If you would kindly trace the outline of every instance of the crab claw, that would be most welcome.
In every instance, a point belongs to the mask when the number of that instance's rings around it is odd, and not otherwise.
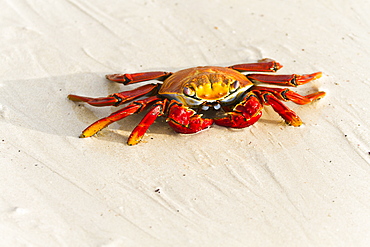
[[[215,119],[215,124],[222,126],[236,128],[244,128],[249,126],[253,124],[258,121],[262,114],[261,109],[262,111],[262,106],[260,102],[257,97],[253,94],[248,94],[242,102],[235,106],[232,112],[228,112],[226,116],[222,118]]]
[[[186,134],[190,134],[199,132],[209,127],[213,124],[213,119],[209,119],[203,118],[193,110],[188,108],[181,105],[175,104],[170,107],[167,120],[168,124],[177,132]]]

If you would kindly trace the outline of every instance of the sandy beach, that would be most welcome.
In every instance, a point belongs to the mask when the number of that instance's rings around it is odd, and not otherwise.
[[[368,246],[370,239],[370,61],[370,2],[365,0],[351,1],[269,1],[145,1],[59,0],[48,2],[14,0],[1,2],[0,25],[0,190],[0,246],[289,246]],[[300,116],[304,123],[301,127],[288,126],[270,106],[265,106],[261,120],[248,128],[237,130],[215,125],[199,134],[187,135],[175,133],[166,122],[165,117],[158,118],[137,146],[126,145],[128,136],[145,114],[139,113],[112,124],[91,138],[78,138],[82,130],[95,121],[119,109],[112,107],[95,107],[67,100],[67,94],[101,97],[125,90],[130,90],[153,81],[124,86],[107,80],[105,74],[156,71],[175,71],[196,66],[227,66],[258,61],[263,58],[273,58],[284,66],[277,74],[305,74],[322,71],[323,77],[291,90],[303,95],[325,90],[327,96],[309,105],[285,104]]]

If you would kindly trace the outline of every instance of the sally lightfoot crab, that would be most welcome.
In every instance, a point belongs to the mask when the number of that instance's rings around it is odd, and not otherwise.
[[[118,106],[129,102],[128,105],[106,117],[94,122],[83,131],[80,137],[90,137],[110,124],[132,114],[141,112],[148,109],[147,113],[128,138],[128,145],[134,145],[140,142],[145,133],[158,116],[166,116],[168,124],[177,132],[187,134],[199,132],[208,128],[214,123],[221,126],[236,128],[245,128],[255,123],[261,117],[263,105],[269,105],[284,119],[287,124],[294,126],[300,126],[303,122],[295,113],[280,101],[291,101],[297,104],[304,105],[325,96],[325,92],[318,92],[304,96],[294,92],[287,88],[264,87],[255,84],[265,83],[296,87],[321,77],[322,73],[318,72],[310,74],[300,75],[293,74],[287,75],[279,75],[255,73],[245,75],[240,72],[275,72],[283,66],[271,59],[263,59],[255,63],[239,64],[228,67],[205,66],[186,69],[174,73],[168,72],[149,72],[129,74],[114,74],[105,76],[110,80],[121,83],[125,85],[152,80],[162,81],[162,83],[144,85],[132,90],[116,93],[105,97],[95,98],[73,95],[67,96],[71,101],[84,102],[94,106]],[[223,116],[214,118],[204,118],[201,113],[210,108],[224,111]]]

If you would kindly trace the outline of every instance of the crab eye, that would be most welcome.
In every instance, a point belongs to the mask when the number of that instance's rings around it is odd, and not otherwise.
[[[194,88],[186,86],[185,86],[183,90],[183,93],[188,96],[193,96],[195,95],[195,91]]]
[[[230,92],[234,92],[239,89],[240,85],[240,82],[236,80],[236,81],[233,82],[230,86]]]

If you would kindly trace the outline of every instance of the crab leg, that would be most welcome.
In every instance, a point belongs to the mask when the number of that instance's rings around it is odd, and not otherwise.
[[[135,113],[138,113],[145,109],[147,106],[155,102],[160,100],[161,99],[155,96],[154,96],[142,100],[136,101],[121,109],[113,113],[107,117],[101,119],[95,122],[89,126],[84,130],[80,136],[80,138],[90,137],[91,136],[95,134],[99,131],[106,127],[110,124],[126,117]]]
[[[261,109],[262,111],[262,105],[260,101],[256,95],[252,91],[245,96],[243,101],[235,106],[232,111],[225,113],[227,114],[224,118],[215,119],[215,123],[222,126],[236,128],[244,128],[249,126],[255,123],[260,118],[262,114]]]
[[[70,94],[68,97],[70,100],[78,102],[85,102],[91,105],[99,107],[102,106],[117,106],[126,103],[135,99],[155,92],[160,88],[161,84],[148,84],[143,86],[142,86],[130,91],[125,91],[118,93],[113,94],[106,97],[94,98],[75,95]]]
[[[254,91],[261,92],[265,93],[266,92],[272,93],[274,95],[280,100],[287,101],[291,101],[297,104],[304,105],[312,102],[319,99],[323,98],[326,94],[325,92],[321,91],[311,94],[304,96],[294,92],[287,88],[277,88],[263,87],[255,86],[250,90]]]
[[[163,81],[167,78],[173,73],[169,72],[165,72],[158,71],[154,72],[147,72],[128,74],[114,74],[106,75],[106,78],[111,81],[123,83],[125,85],[126,85],[139,82],[151,80],[158,80]]]
[[[130,135],[127,142],[128,145],[135,145],[139,143],[146,132],[151,125],[153,124],[157,117],[163,115],[163,111],[166,105],[167,101],[167,100],[163,101],[160,101],[155,104],[144,117],[141,121],[135,128]]]
[[[238,71],[245,72],[249,71],[262,72],[275,72],[284,66],[282,66],[282,65],[277,62],[273,60],[268,58],[266,58],[259,60],[258,63],[253,63],[239,64],[227,67]]]
[[[247,78],[254,82],[259,82],[266,83],[277,84],[296,87],[296,86],[305,84],[311,81],[319,78],[322,76],[322,72],[316,72],[316,73],[300,75],[295,74],[287,75],[277,75],[255,74],[250,74],[246,75]]]
[[[262,87],[256,86],[251,89],[251,91],[258,95],[261,101],[262,102],[267,105],[271,105],[276,112],[285,120],[287,124],[297,127],[303,124],[301,120],[296,113],[283,104],[280,100],[287,101],[291,101],[297,104],[304,105],[310,103],[315,100],[317,100],[325,96],[325,92],[318,92],[304,96],[294,92],[286,88],[276,88]]]
[[[182,105],[176,101],[172,101],[169,106],[168,113],[167,121],[170,126],[177,132],[185,134],[190,134],[199,132],[209,127],[213,124],[213,119],[209,119],[203,118],[193,110]]]
[[[302,122],[298,115],[293,111],[286,106],[273,94],[269,92],[263,92],[262,95],[264,103],[268,105],[271,105],[274,110],[284,119],[287,124],[297,127],[303,124],[302,123]]]

